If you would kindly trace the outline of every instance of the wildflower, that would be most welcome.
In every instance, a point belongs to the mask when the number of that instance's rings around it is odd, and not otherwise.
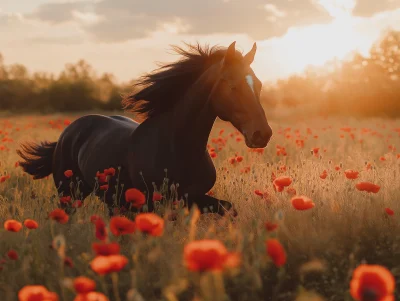
[[[78,208],[82,207],[83,203],[81,200],[76,200],[72,205],[73,208]]]
[[[283,191],[285,186],[286,187],[288,186],[292,183],[292,179],[289,177],[285,176],[282,176],[278,177],[273,181],[274,189],[279,192]]]
[[[386,211],[387,215],[392,216],[394,215],[394,211],[393,210],[389,208],[385,208],[385,213]]]
[[[94,224],[96,224],[94,223],[98,220],[96,219],[102,218],[100,216],[96,215],[92,215],[90,218],[90,222]]]
[[[104,171],[104,175],[107,176],[113,176],[111,177],[115,176],[116,171],[115,168],[111,168],[113,167],[106,169]]]
[[[22,224],[15,220],[11,219],[6,221],[5,220],[4,226],[5,230],[12,232],[19,232],[22,228]]]
[[[102,242],[100,243],[94,243],[92,244],[92,248],[96,255],[106,256],[118,254],[120,253],[120,245],[117,243],[106,243]]]
[[[18,293],[18,297],[19,301],[58,301],[58,296],[56,293],[50,292],[43,286],[39,285],[27,285],[22,288]]]
[[[64,196],[60,198],[60,202],[64,204],[68,204],[71,200],[71,196]]]
[[[161,236],[163,232],[164,228],[164,220],[160,217],[157,215],[153,213],[144,213],[137,215],[135,219],[137,229],[144,233],[146,233],[152,236]]]
[[[125,198],[126,202],[131,203],[133,207],[138,208],[142,207],[145,203],[146,202],[144,194],[139,190],[135,188],[130,188],[132,189],[127,189],[125,193]]]
[[[64,173],[64,174],[66,178],[71,178],[73,175],[73,171],[71,170],[66,170]]]
[[[237,266],[240,262],[237,255],[232,255],[232,253],[229,253],[223,243],[218,240],[208,240],[207,239],[203,240],[193,241],[184,246],[184,261],[187,268],[191,271],[220,271],[226,268],[231,268]]]
[[[270,232],[273,231],[278,228],[278,224],[277,223],[267,222],[266,221],[265,226],[266,230]]]
[[[7,254],[8,258],[11,260],[18,260],[18,253],[14,250],[9,250]]]
[[[122,270],[126,265],[128,263],[128,259],[125,256],[121,255],[111,255],[109,256],[97,256],[91,261],[90,265],[93,271],[100,275],[108,274],[114,272],[118,272]]]
[[[311,199],[305,196],[296,196],[291,199],[292,206],[297,210],[299,210],[301,211],[310,209],[315,207],[315,205]]]
[[[347,179],[357,179],[359,177],[359,173],[358,171],[347,169],[349,170],[345,170],[344,172]]]
[[[162,194],[158,192],[153,192],[153,202],[157,201],[161,201],[162,199]]]
[[[109,300],[103,293],[95,292],[93,292],[95,291],[83,294],[79,294],[75,297],[74,301],[109,301]]]
[[[64,260],[64,265],[71,268],[73,267],[73,262],[71,258],[69,257],[65,257]]]
[[[286,253],[283,247],[280,242],[276,239],[267,239],[266,244],[267,252],[269,256],[273,261],[276,267],[280,267],[284,265],[286,262]]]
[[[75,278],[73,283],[76,293],[81,294],[85,294],[95,290],[96,286],[96,282],[86,277],[80,276],[82,277],[79,277]]]
[[[29,229],[31,230],[33,229],[37,229],[38,227],[38,223],[34,220],[30,219],[26,219],[24,222],[24,226]]]
[[[98,218],[95,223],[95,227],[96,229],[95,234],[96,238],[103,241],[106,240],[107,236],[106,226],[105,223],[102,218]]]
[[[109,189],[109,185],[107,184],[103,185],[101,185],[100,188],[100,190],[105,191]]]
[[[65,224],[68,222],[69,218],[69,217],[65,212],[64,210],[60,209],[54,209],[53,211],[49,213],[49,218],[56,221],[61,224]]]
[[[364,301],[370,300],[383,301],[393,301],[394,299],[393,295],[395,288],[395,280],[393,276],[388,269],[382,266],[378,265],[372,265],[362,264],[357,267],[353,272],[352,279],[350,283],[350,292],[352,296],[355,300]]]
[[[369,193],[375,193],[379,192],[380,188],[380,186],[369,182],[361,182],[357,184],[356,185],[356,189],[360,191],[365,191]]]
[[[135,232],[135,227],[136,227],[134,222],[125,217],[112,217],[110,221],[110,229],[112,233],[116,236],[133,233]]]

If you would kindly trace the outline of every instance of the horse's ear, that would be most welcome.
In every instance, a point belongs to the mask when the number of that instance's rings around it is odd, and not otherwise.
[[[256,42],[255,44],[254,42],[252,49],[244,56],[244,60],[245,64],[250,65],[251,65],[254,60],[255,55],[257,48]]]
[[[223,61],[223,66],[229,65],[235,58],[236,52],[235,47],[236,41],[232,42],[234,43],[231,43],[226,52]]]

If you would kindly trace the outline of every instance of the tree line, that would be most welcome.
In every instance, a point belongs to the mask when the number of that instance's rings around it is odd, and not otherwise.
[[[391,30],[386,32],[371,48],[368,56],[363,56],[357,52],[351,59],[344,61],[332,61],[320,68],[308,68],[303,74],[291,76],[273,83],[265,83],[261,95],[261,101],[268,110],[275,109],[292,111],[302,115],[322,114],[327,115],[373,116],[400,117],[400,32]],[[62,72],[57,76],[53,74],[40,72],[29,73],[26,67],[20,64],[6,65],[0,53],[0,111],[23,112],[72,112],[92,110],[121,110],[121,95],[130,91],[133,81],[125,84],[119,84],[111,73],[105,73],[98,76],[92,67],[82,59],[75,64],[67,64]]]

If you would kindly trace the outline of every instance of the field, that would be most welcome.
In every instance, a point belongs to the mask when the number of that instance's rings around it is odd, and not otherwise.
[[[358,120],[316,117],[312,120],[300,120],[296,118],[276,118],[270,122],[275,134],[265,151],[249,151],[240,136],[231,125],[219,122],[214,127],[209,143],[218,174],[217,183],[210,193],[218,198],[233,201],[238,211],[238,217],[221,217],[210,214],[199,215],[197,210],[173,209],[179,218],[171,222],[166,214],[162,236],[145,235],[138,230],[131,234],[116,236],[109,229],[109,219],[100,200],[90,196],[65,225],[48,218],[49,213],[58,207],[59,200],[52,178],[34,181],[17,166],[18,158],[15,151],[20,142],[45,140],[55,141],[61,132],[76,116],[53,115],[38,116],[0,117],[0,223],[13,219],[22,223],[27,219],[34,219],[40,227],[30,230],[25,227],[18,232],[0,231],[0,301],[18,300],[18,292],[26,285],[42,285],[65,301],[80,300],[108,300],[103,298],[81,294],[78,298],[74,286],[74,278],[84,275],[96,282],[96,290],[111,300],[197,300],[352,300],[350,285],[354,269],[363,264],[376,264],[387,268],[397,281],[393,299],[384,299],[365,294],[362,300],[398,300],[400,283],[400,121],[379,119]],[[184,246],[194,241],[206,238],[220,240],[232,255],[223,270],[194,272],[183,255]],[[91,215],[99,215],[105,222],[109,241],[120,243],[121,252],[129,261],[120,271],[104,275],[94,272],[92,262],[96,256],[91,243],[99,242],[95,234],[95,226],[91,221]],[[291,199],[296,195],[308,197],[316,205],[302,211]],[[212,266],[213,257],[227,252],[220,246],[201,259],[205,265]],[[369,182],[379,186],[372,187],[373,192],[360,191],[360,182]],[[274,243],[275,255],[267,252],[267,241]],[[40,297],[29,299],[20,296],[20,300],[54,300]],[[283,246],[284,254],[279,248],[277,241]]]

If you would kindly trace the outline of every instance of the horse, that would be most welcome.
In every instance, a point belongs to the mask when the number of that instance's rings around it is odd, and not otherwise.
[[[235,49],[234,41],[229,47],[192,45],[184,44],[188,47],[172,46],[174,51],[181,56],[177,61],[160,65],[154,70],[141,76],[133,85],[133,91],[122,96],[121,106],[125,111],[135,113],[144,120],[140,123],[123,116],[107,116],[92,114],[80,117],[65,128],[56,142],[43,141],[39,143],[26,142],[16,151],[22,159],[20,166],[35,179],[42,179],[52,173],[55,185],[60,196],[71,196],[71,181],[75,178],[79,183],[79,196],[72,196],[84,200],[99,184],[95,176],[100,171],[111,167],[118,168],[119,175],[117,184],[121,186],[120,206],[130,210],[125,195],[126,189],[135,188],[146,193],[147,199],[151,200],[155,191],[149,191],[152,183],[161,186],[166,176],[172,183],[179,184],[179,193],[186,196],[185,204],[189,209],[194,204],[208,212],[238,215],[232,202],[215,198],[207,194],[216,182],[216,170],[207,149],[208,139],[216,118],[229,122],[244,136],[248,148],[265,148],[272,135],[272,130],[268,123],[264,110],[260,102],[261,83],[250,66],[254,59],[257,47],[256,42],[246,55]],[[103,196],[112,216],[113,196],[115,194],[114,181],[107,190],[95,194]],[[153,201],[147,202],[149,212],[154,210]],[[73,171],[73,177],[67,178],[65,174],[67,170]]]

